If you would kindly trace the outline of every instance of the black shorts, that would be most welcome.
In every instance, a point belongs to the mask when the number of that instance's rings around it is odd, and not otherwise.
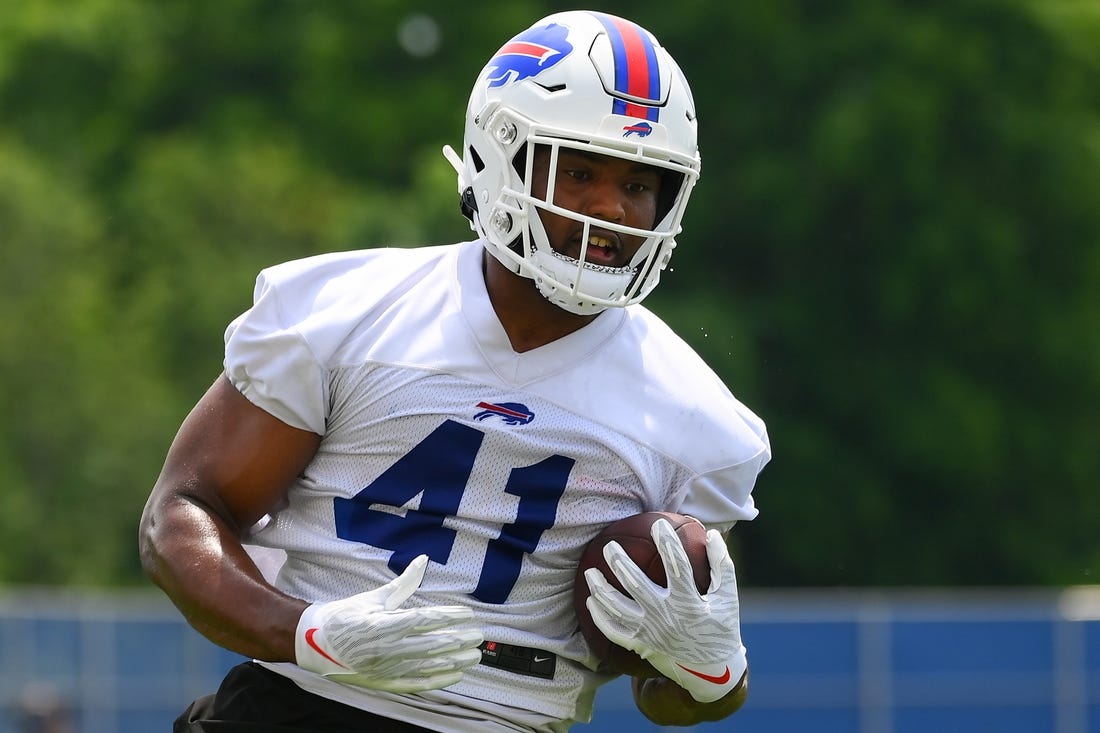
[[[246,662],[231,669],[215,694],[203,696],[192,703],[176,720],[173,727],[173,733],[313,733],[327,732],[346,733],[428,733],[429,729],[380,716],[309,693],[287,678],[252,662]]]

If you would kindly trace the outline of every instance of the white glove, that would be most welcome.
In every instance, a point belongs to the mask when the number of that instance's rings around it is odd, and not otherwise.
[[[472,617],[472,609],[460,606],[439,606],[398,610],[422,582],[428,558],[422,555],[412,561],[401,575],[379,588],[337,601],[311,604],[303,613],[297,627],[295,642],[296,663],[301,667],[342,683],[395,692],[413,692],[446,687],[459,681],[466,669],[480,662],[483,633],[477,629],[455,627]]]
[[[746,650],[742,643],[739,627],[739,604],[734,565],[722,535],[713,529],[707,532],[706,548],[710,569],[710,587],[705,595],[699,595],[687,555],[671,524],[662,519],[654,523],[651,533],[663,562],[668,580],[667,589],[651,581],[616,541],[608,542],[603,554],[612,571],[633,599],[616,590],[597,569],[591,568],[584,574],[591,591],[587,607],[596,626],[614,643],[636,652],[659,671],[688,691],[695,700],[706,703],[718,700],[737,686],[747,668]]]

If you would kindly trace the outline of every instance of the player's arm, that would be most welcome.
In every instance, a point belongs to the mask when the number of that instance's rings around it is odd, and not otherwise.
[[[269,585],[241,544],[247,529],[284,499],[288,487],[313,457],[321,440],[319,435],[289,426],[251,403],[223,375],[213,384],[185,420],[171,446],[164,465],[143,512],[139,537],[141,561],[146,574],[165,591],[192,625],[213,642],[246,656],[272,661],[294,661],[295,625],[309,603],[289,596]]]
[[[174,601],[190,623],[212,641],[243,655],[264,660],[294,662],[306,669],[348,684],[400,692],[442,688],[460,680],[464,670],[480,661],[481,631],[462,624],[473,616],[469,608],[454,606],[401,607],[421,583],[428,557],[417,557],[402,574],[379,588],[367,589],[348,598],[312,604],[285,594],[268,583],[241,544],[249,527],[284,501],[289,487],[309,463],[320,445],[321,436],[287,425],[250,402],[225,377],[219,378],[187,417],[175,439],[142,516],[140,528],[141,561],[146,572]]]
[[[603,551],[609,568],[631,596],[617,591],[595,567],[584,573],[592,593],[586,602],[594,623],[612,642],[638,653],[665,677],[633,682],[634,697],[639,709],[653,721],[663,725],[687,725],[724,718],[739,709],[747,696],[747,657],[740,633],[739,604],[735,569],[724,537],[714,529],[707,532],[706,548],[711,580],[705,595],[697,591],[691,565],[681,541],[667,521],[659,520],[650,529],[666,572],[667,588],[653,582],[616,542],[608,542]]]

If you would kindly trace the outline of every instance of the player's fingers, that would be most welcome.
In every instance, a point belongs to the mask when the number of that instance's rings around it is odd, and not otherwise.
[[[736,594],[736,573],[734,564],[724,537],[716,529],[707,531],[706,546],[707,555],[710,568],[710,587],[707,594],[713,593],[721,589],[732,590]]]
[[[442,672],[419,674],[410,674],[406,676],[381,679],[369,675],[347,674],[325,675],[330,678],[343,683],[398,693],[412,693],[444,688],[461,681],[465,668],[461,670],[451,670]]]
[[[461,606],[432,606],[423,608],[402,610],[392,613],[408,614],[413,621],[410,632],[419,633],[452,627],[472,619],[473,613],[472,608]]]
[[[402,678],[384,681],[379,684],[374,685],[374,689],[378,689],[383,691],[403,694],[424,692],[448,687],[461,681],[464,675],[463,671],[420,677]]]
[[[433,658],[444,658],[456,655],[462,656],[471,650],[476,650],[479,659],[481,651],[477,649],[484,639],[481,631],[477,629],[442,629],[425,633],[406,636],[396,641],[391,645],[389,653],[396,657],[425,660]]]
[[[643,612],[640,606],[636,601],[620,592],[609,583],[597,569],[591,568],[585,572],[585,578],[589,585],[591,593],[585,604],[591,609],[593,602],[615,617],[636,619],[642,616]]]
[[[389,591],[384,601],[384,610],[393,610],[402,605],[416,590],[420,585],[423,579],[428,561],[428,556],[423,554],[414,559],[407,567],[403,573],[382,587]]]
[[[362,638],[389,645],[397,644],[407,637],[443,629],[449,629],[468,621],[472,615],[471,609],[456,606],[454,607],[429,607],[417,609],[403,609],[362,614],[350,614],[330,621],[330,628],[333,633],[354,638]]]
[[[618,591],[612,587],[600,570],[596,568],[589,568],[584,573],[584,577],[591,594],[609,595],[611,593],[618,593]]]
[[[427,676],[464,670],[480,662],[482,650],[475,648],[422,657],[396,657],[391,654],[377,665],[374,675],[379,680],[404,678],[418,676]],[[364,671],[363,675],[370,675],[372,671]]]
[[[667,520],[661,519],[653,523],[651,534],[665,568],[668,586],[671,592],[690,591],[695,589],[694,575],[689,558],[680,538]]]
[[[607,600],[611,602],[616,602],[621,599],[625,599],[622,593],[611,585],[600,570],[596,568],[590,568],[584,572],[585,581],[587,582],[591,596]]]
[[[626,623],[622,617],[614,615],[602,606],[593,596],[585,602],[594,625],[613,643],[628,649],[633,649],[637,642],[637,623]]]
[[[432,657],[421,661],[417,670],[421,673],[429,673],[433,675],[462,671],[480,663],[483,655],[478,647],[471,649],[466,649]]]
[[[633,598],[642,603],[656,603],[667,591],[654,583],[636,563],[630,557],[617,541],[610,541],[603,547],[603,553],[609,568],[622,585]]]

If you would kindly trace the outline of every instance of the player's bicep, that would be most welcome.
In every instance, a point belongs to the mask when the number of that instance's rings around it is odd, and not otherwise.
[[[219,377],[186,418],[170,448],[163,471],[153,492],[163,499],[192,501],[219,515],[241,533],[281,502],[289,486],[315,455],[321,437],[314,433],[290,426],[250,402],[223,376]]]

